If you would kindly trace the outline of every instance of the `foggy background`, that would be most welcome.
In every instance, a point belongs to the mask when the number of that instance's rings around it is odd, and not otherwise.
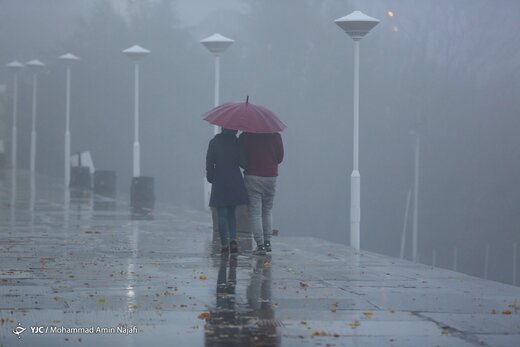
[[[142,175],[155,177],[157,200],[202,209],[205,152],[213,130],[200,116],[213,106],[214,58],[198,41],[216,32],[236,41],[221,57],[220,102],[244,101],[248,94],[251,101],[269,107],[289,126],[282,134],[287,155],[281,166],[274,211],[274,226],[284,235],[311,235],[341,243],[349,244],[350,176],[352,169],[352,125],[353,41],[332,21],[357,9],[382,21],[361,41],[360,106],[361,248],[398,257],[407,195],[413,184],[415,139],[411,132],[416,130],[421,140],[419,203],[419,261],[431,265],[433,249],[437,252],[437,266],[452,268],[454,246],[458,249],[458,270],[477,276],[483,276],[485,246],[490,246],[489,279],[512,283],[513,242],[519,242],[520,218],[520,117],[520,2],[513,0],[336,1],[298,0],[124,0],[102,1],[66,0],[0,0],[0,84],[0,136],[10,154],[12,75],[4,65],[15,59],[25,62],[38,58],[48,66],[39,76],[37,173],[62,177],[65,118],[65,68],[56,58],[69,51],[82,59],[72,67],[71,124],[72,152],[90,150],[97,169],[117,171],[119,196],[128,195],[131,177],[133,133],[133,64],[120,52],[136,43],[152,51],[140,64],[140,135]],[[18,166],[29,168],[32,74],[24,69],[19,81]],[[411,256],[411,223],[409,219],[406,258]]]

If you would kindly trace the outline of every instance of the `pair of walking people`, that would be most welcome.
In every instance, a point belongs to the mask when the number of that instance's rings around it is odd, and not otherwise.
[[[237,253],[238,249],[236,223],[236,206],[248,204],[249,227],[257,246],[252,254],[263,255],[271,251],[272,219],[271,215],[276,187],[276,179],[278,175],[278,165],[282,162],[284,155],[283,143],[279,133],[271,133],[261,134],[244,132],[237,138],[237,130],[222,128],[221,133],[217,134],[209,143],[206,159],[206,175],[208,182],[212,183],[211,195],[209,206],[217,208],[219,234],[221,239],[222,253],[230,252]],[[242,177],[241,168],[245,170]]]

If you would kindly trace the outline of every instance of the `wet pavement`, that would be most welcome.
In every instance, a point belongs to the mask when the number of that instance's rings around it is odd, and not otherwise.
[[[265,257],[251,256],[251,240],[245,237],[240,240],[240,253],[236,256],[222,256],[213,238],[210,213],[162,205],[157,206],[152,216],[132,216],[127,202],[85,195],[67,198],[60,181],[39,176],[32,182],[27,173],[17,173],[14,195],[11,171],[1,171],[0,183],[0,346],[368,346],[520,346],[520,288],[367,252],[356,252],[347,247],[308,237],[273,237],[273,253]]]

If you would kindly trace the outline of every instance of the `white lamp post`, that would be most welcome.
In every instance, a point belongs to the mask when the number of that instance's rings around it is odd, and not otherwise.
[[[64,182],[65,188],[68,188],[70,183],[70,156],[71,150],[70,127],[70,95],[71,73],[71,64],[74,62],[79,60],[79,58],[71,53],[66,53],[58,58],[65,63],[66,67],[66,111],[65,134],[64,164]]]
[[[12,136],[12,149],[11,157],[12,167],[14,171],[17,167],[17,127],[18,93],[18,72],[25,66],[18,61],[13,61],[6,66],[13,71],[13,113]]]
[[[354,118],[353,164],[353,171],[351,177],[351,211],[350,216],[351,220],[350,243],[352,248],[360,249],[360,184],[359,161],[359,41],[373,28],[379,23],[379,20],[368,16],[359,11],[355,11],[344,17],[335,20],[335,23],[345,31],[354,41],[354,96],[353,100]]]
[[[36,122],[37,100],[37,93],[38,77],[38,73],[43,69],[45,65],[41,61],[37,60],[33,60],[26,63],[26,64],[33,72],[33,88],[32,111],[32,126],[31,137],[30,160],[30,171],[32,175],[35,171],[36,147]]]
[[[215,69],[214,92],[214,107],[217,107],[220,103],[219,99],[220,81],[220,55],[230,46],[234,43],[234,40],[223,36],[217,33],[216,33],[200,41],[200,43],[208,49],[215,57]],[[204,207],[207,208],[209,201],[211,189],[209,184],[204,177],[203,181],[204,183]],[[214,135],[218,134],[218,126],[214,125]]]
[[[139,61],[144,57],[151,53],[150,51],[138,45],[133,46],[122,51],[122,52],[134,62],[134,135],[133,158],[133,177],[137,177],[141,176],[140,171],[140,155],[139,132]]]
[[[419,261],[418,254],[418,216],[419,182],[420,154],[420,136],[418,131],[414,131],[415,139],[416,142],[415,147],[415,152],[414,175],[414,195],[413,218],[412,246],[412,261],[417,262]]]

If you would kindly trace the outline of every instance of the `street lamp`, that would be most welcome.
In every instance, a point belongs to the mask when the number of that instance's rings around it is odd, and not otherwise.
[[[216,33],[200,41],[200,43],[208,49],[215,57],[215,68],[214,107],[217,107],[219,104],[220,74],[220,55],[230,46],[234,43],[234,40],[230,39],[219,34]],[[218,134],[218,126],[214,126],[214,134]]]
[[[31,144],[30,153],[30,171],[33,175],[35,171],[36,147],[36,121],[37,99],[37,95],[38,73],[46,66],[40,61],[35,59],[26,63],[26,64],[33,72],[33,81],[32,118]]]
[[[6,65],[8,68],[13,71],[13,113],[12,136],[12,149],[11,157],[12,167],[15,171],[17,167],[17,130],[18,96],[18,72],[25,66],[18,61],[14,61]]]
[[[122,51],[128,57],[134,62],[134,131],[133,164],[133,175],[130,194],[132,213],[133,218],[143,219],[144,218],[148,219],[152,218],[152,212],[154,205],[154,178],[141,176],[140,167],[140,155],[139,132],[139,61],[150,53],[150,51],[138,45],[135,45]]]
[[[65,134],[64,164],[64,185],[66,189],[69,187],[70,181],[70,155],[71,151],[70,128],[70,95],[71,73],[71,64],[79,60],[79,58],[71,53],[66,53],[58,58],[65,63],[66,67],[66,111]]]
[[[150,51],[138,45],[133,46],[122,51],[122,52],[134,62],[134,135],[133,158],[133,177],[140,177],[140,155],[139,132],[139,63],[141,59],[150,54]]]
[[[220,85],[220,55],[230,46],[234,43],[234,40],[223,36],[220,34],[216,33],[200,41],[200,43],[210,51],[215,57],[215,69],[214,92],[214,107],[218,107],[220,103],[219,99]],[[204,207],[207,209],[209,202],[211,187],[204,177],[203,179],[204,185]],[[218,126],[214,125],[214,135],[218,134]]]
[[[351,221],[350,242],[352,248],[360,249],[360,191],[359,154],[359,41],[373,28],[379,23],[379,20],[368,16],[359,11],[355,11],[350,14],[341,18],[335,20],[335,23],[349,35],[354,41],[354,95],[353,100],[354,122],[353,157],[353,170],[351,176],[351,206],[350,217]]]

